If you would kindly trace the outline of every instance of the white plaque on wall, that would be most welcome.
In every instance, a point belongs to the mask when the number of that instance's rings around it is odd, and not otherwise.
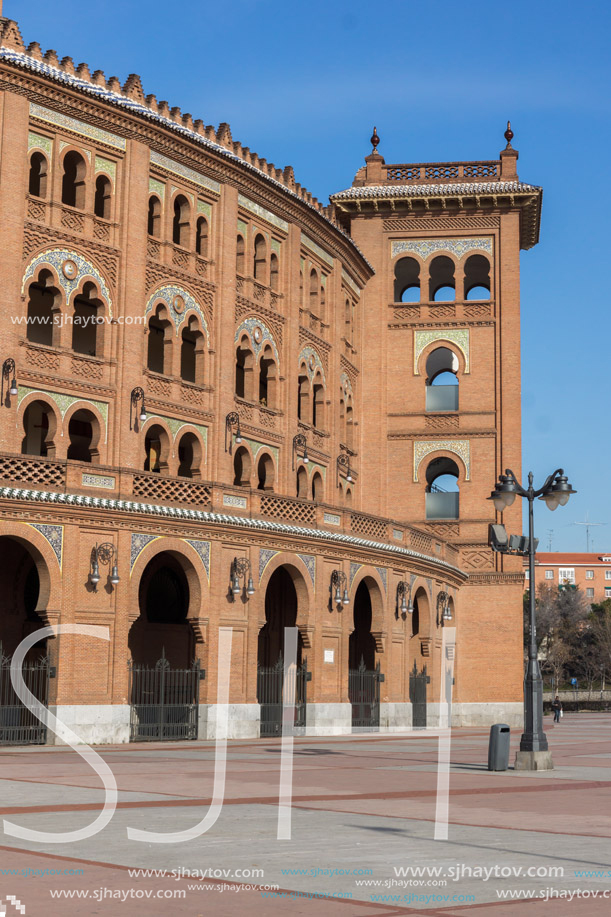
[[[324,663],[334,663],[334,649],[325,649],[324,652]]]
[[[247,501],[246,497],[231,495],[223,494],[223,506],[231,506],[239,508],[246,509],[247,507]]]

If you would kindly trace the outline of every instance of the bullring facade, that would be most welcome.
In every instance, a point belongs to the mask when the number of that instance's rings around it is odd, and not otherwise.
[[[352,185],[324,207],[296,182],[291,168],[278,169],[232,139],[227,123],[215,129],[144,93],[138,76],[119,81],[23,42],[16,23],[3,18],[0,57],[1,152],[0,169],[3,394],[0,409],[1,643],[8,658],[24,636],[47,624],[95,624],[109,628],[110,641],[67,635],[47,639],[49,706],[86,741],[105,742],[154,737],[142,678],[194,671],[196,724],[175,737],[214,736],[219,627],[232,627],[230,735],[274,734],[274,673],[283,654],[283,627],[296,625],[303,700],[299,723],[320,734],[401,727],[427,716],[435,722],[442,666],[443,626],[456,626],[453,698],[455,724],[518,721],[521,710],[521,571],[515,559],[491,555],[486,528],[496,515],[486,499],[500,469],[520,467],[519,251],[537,242],[541,191],[518,180],[511,135],[498,161],[387,166],[375,145]],[[519,529],[519,508],[512,507],[504,521]]]

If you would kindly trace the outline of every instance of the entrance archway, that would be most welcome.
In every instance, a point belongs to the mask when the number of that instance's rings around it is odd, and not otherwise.
[[[143,665],[155,665],[163,655],[173,667],[188,668],[194,661],[194,636],[188,620],[190,597],[189,583],[183,565],[173,553],[163,551],[153,557],[144,569],[140,580],[138,596],[140,615],[131,628],[128,641],[133,663]]]
[[[373,616],[372,597],[368,583],[364,580],[359,583],[355,595],[353,607],[353,618],[354,628],[349,638],[349,696],[352,707],[352,729],[358,731],[369,731],[379,729],[380,717],[380,683],[383,677],[380,672],[380,664],[375,662],[376,644],[371,629]]]
[[[362,659],[366,669],[373,670],[375,666],[375,641],[371,632],[372,618],[372,607],[370,591],[366,583],[362,581],[357,588],[354,601],[353,618],[354,627],[349,639],[349,669],[358,669]]]

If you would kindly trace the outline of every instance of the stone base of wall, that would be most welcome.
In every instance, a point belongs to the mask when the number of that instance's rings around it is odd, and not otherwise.
[[[130,732],[130,705],[59,705],[49,707],[50,712],[76,733],[80,740],[79,744],[120,744],[129,742]],[[47,744],[56,745],[66,745],[49,729]]]
[[[229,704],[228,733],[227,739],[248,739],[259,738],[260,732],[260,704]],[[209,704],[199,706],[199,722],[198,739],[203,740],[217,739],[217,715],[218,709],[216,705]]]
[[[495,703],[453,703],[452,708],[452,727],[489,727],[497,723],[501,723],[523,730],[524,714],[524,707],[523,702],[513,703]]]
[[[300,733],[306,736],[318,736],[344,735],[352,733],[352,705],[348,703],[319,703],[319,704],[306,704],[306,726]]]
[[[380,703],[380,732],[400,732],[412,729],[412,703]]]

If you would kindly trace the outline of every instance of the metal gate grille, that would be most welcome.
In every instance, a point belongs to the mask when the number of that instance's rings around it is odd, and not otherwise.
[[[200,665],[198,660],[188,669],[172,668],[164,653],[154,666],[134,665],[130,662],[130,741],[171,741],[196,739],[198,735],[198,721]]]
[[[284,665],[282,653],[280,654],[277,663],[269,668],[258,665],[257,674],[257,697],[261,710],[260,737],[282,736],[283,700]],[[297,667],[296,680],[295,715],[294,726],[303,728],[306,724],[307,682],[312,679],[307,669],[307,658]]]
[[[412,705],[412,723],[414,728],[423,728],[427,726],[427,685],[430,680],[425,665],[420,673],[418,671],[416,661],[414,661],[414,667],[410,674],[410,701]]]
[[[13,689],[10,674],[11,658],[0,654],[0,745],[45,744],[47,737],[47,729],[20,700]],[[37,661],[23,664],[22,675],[26,686],[38,701],[47,706],[49,693],[49,679],[52,671],[47,656]]]
[[[363,657],[358,668],[349,670],[349,698],[352,705],[352,727],[364,729],[378,729],[380,724],[380,684],[385,678],[380,672],[380,663],[378,662],[375,670],[367,670]]]

